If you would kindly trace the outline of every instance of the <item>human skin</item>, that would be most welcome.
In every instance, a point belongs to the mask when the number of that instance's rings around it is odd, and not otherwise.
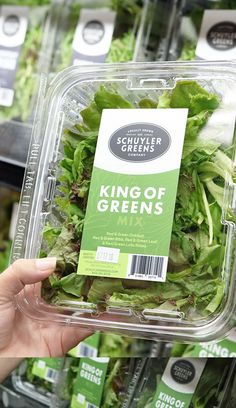
[[[23,289],[29,287],[26,285],[35,284],[40,285],[40,282],[45,279],[54,271],[56,264],[56,258],[30,259],[29,260],[23,259],[16,261],[5,270],[0,276],[0,357],[58,357],[62,356],[91,334],[93,333],[85,328],[62,325],[57,323],[40,321],[31,319],[16,307],[15,298]]]

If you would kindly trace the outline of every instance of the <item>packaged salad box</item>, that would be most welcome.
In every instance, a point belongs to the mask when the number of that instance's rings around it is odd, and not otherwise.
[[[24,122],[28,121],[32,112],[33,106],[33,98],[37,90],[37,76],[40,71],[48,72],[50,61],[50,52],[52,45],[50,45],[50,18],[51,0],[1,0],[0,3],[0,94],[0,124],[10,120]]]
[[[11,259],[57,256],[57,270],[43,283],[41,293],[22,293],[18,300],[19,307],[34,318],[54,321],[151,339],[202,342],[223,337],[233,327],[235,318],[235,197],[234,170],[235,82],[236,67],[234,63],[154,63],[106,64],[67,68],[48,83],[43,78],[23,189]]]
[[[73,364],[74,359],[69,358],[65,359],[61,358],[30,358],[24,360],[18,368],[11,375],[12,388],[21,395],[29,398],[33,401],[38,402],[44,406],[55,408],[63,408],[68,406],[70,397],[69,392],[70,387],[69,382],[70,377]],[[74,364],[77,364],[77,360]]]
[[[229,60],[236,59],[235,44],[235,38],[236,4],[236,0],[194,0],[184,1],[179,9],[179,14],[175,21],[175,26],[172,32],[172,37],[170,44],[168,60],[180,60],[185,61],[198,59],[213,60]]]
[[[229,359],[202,359],[180,358],[171,358],[168,360],[147,359],[142,375],[137,378],[137,385],[131,400],[127,407],[134,408],[166,408],[170,406],[176,406],[190,408],[210,408],[231,407],[228,404],[230,388],[232,382],[232,378],[235,374],[235,364],[233,360]],[[221,404],[224,400],[224,405]]]
[[[0,404],[1,408],[44,408],[47,406],[43,404],[37,401],[37,402],[26,396],[21,395],[12,388],[11,380],[7,379],[3,384],[0,384]]]
[[[144,26],[147,16],[152,4],[149,0],[129,0],[125,1],[119,0],[61,0],[59,5],[57,0],[54,5],[57,9],[57,18],[54,19],[55,25],[56,35],[51,67],[51,72],[57,72],[72,65],[78,65],[92,63],[100,63],[104,62],[111,63],[125,62],[133,60],[141,47],[141,41],[144,35]]]

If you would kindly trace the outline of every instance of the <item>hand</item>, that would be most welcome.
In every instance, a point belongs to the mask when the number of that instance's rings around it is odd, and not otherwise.
[[[44,258],[35,260],[18,260],[15,262],[0,275],[0,357],[58,357],[63,355],[85,338],[93,333],[89,330],[77,327],[65,326],[55,323],[32,320],[15,307],[15,296],[21,292],[26,285],[38,283],[45,279],[54,271],[56,264],[56,258]]]
[[[7,376],[15,369],[16,369],[21,362],[23,360],[20,358],[1,358],[0,371],[0,383],[4,381]]]

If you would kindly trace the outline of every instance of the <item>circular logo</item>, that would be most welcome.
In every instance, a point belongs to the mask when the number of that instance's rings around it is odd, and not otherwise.
[[[226,51],[230,50],[234,48],[236,44],[236,24],[232,22],[229,22],[225,21],[227,22],[222,22],[218,23],[211,27],[207,34],[207,41],[210,46],[216,50],[222,51]]]
[[[109,148],[112,154],[124,161],[137,162],[144,162],[153,160],[163,155],[170,148],[171,140],[169,133],[163,128],[155,124],[145,123],[135,123],[133,124],[124,126],[120,128],[112,134],[109,140]]]
[[[13,36],[18,32],[20,25],[20,21],[18,17],[14,15],[10,15],[8,16],[7,16],[3,24],[3,30],[4,34],[8,35],[9,36]]]
[[[86,43],[90,45],[93,45],[99,43],[103,37],[105,32],[103,24],[100,21],[94,20],[90,21],[85,25],[85,26],[83,30],[83,38]]]
[[[192,363],[186,360],[178,360],[172,365],[171,370],[171,375],[172,377],[177,383],[182,384],[187,384],[191,382],[194,379],[195,375],[195,369]]]

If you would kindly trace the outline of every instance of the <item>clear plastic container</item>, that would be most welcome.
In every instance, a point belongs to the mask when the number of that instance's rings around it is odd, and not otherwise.
[[[5,185],[0,182],[0,274],[8,265],[10,260],[10,256],[12,241],[11,241],[14,235],[14,226],[16,219],[17,204],[20,198],[20,194],[17,190],[12,187]]]
[[[16,72],[16,77],[14,83],[14,98],[11,107],[1,106],[0,115],[0,124],[1,124],[9,120],[14,120],[24,122],[28,121],[31,115],[33,107],[33,98],[37,91],[37,76],[39,72],[44,72],[48,73],[49,68],[51,47],[50,40],[50,7],[51,0],[35,0],[37,1],[25,0],[21,1],[17,0],[0,0],[0,6],[15,6],[28,7],[28,24],[24,42],[21,47],[19,57],[19,63]]]
[[[227,407],[226,402],[229,396],[230,384],[232,384],[232,377],[235,371],[235,364],[233,360],[229,359],[208,359],[200,378],[189,407],[192,408],[202,407],[207,408],[214,408]],[[135,390],[129,405],[125,405],[121,408],[131,407],[129,408],[150,408],[157,388],[160,382],[168,360],[164,359],[147,359],[141,376],[139,376]]]
[[[200,31],[204,11],[209,9],[216,10],[235,10],[236,6],[236,0],[193,0],[187,1],[183,0],[178,18],[176,18],[169,50],[168,60],[179,60],[186,61],[195,59],[195,52]],[[222,55],[222,61],[224,58]]]
[[[18,299],[18,306],[32,318],[88,327],[94,330],[112,331],[138,337],[189,342],[210,341],[225,336],[235,323],[235,236],[234,131],[236,68],[234,63],[194,63],[137,63],[114,65],[110,64],[68,68],[47,85],[45,77],[42,85],[19,211],[15,238],[12,251],[12,261],[22,258],[34,258],[40,256],[57,256],[57,272],[43,284],[41,297],[35,292],[21,293]],[[73,183],[66,185],[67,194],[59,192],[66,172],[61,165],[71,161],[61,162],[68,153],[71,157],[71,149],[64,148],[69,136],[71,144],[76,139],[83,120],[80,112],[92,102],[96,91],[96,99],[100,101],[102,111],[108,101],[109,108],[119,105],[126,106],[128,100],[136,110],[141,106],[190,108],[184,145],[172,232],[166,281],[162,283],[125,279],[80,277],[76,274],[79,254],[79,245],[74,245],[74,239],[82,239],[74,235],[73,221],[79,223],[80,209],[71,224],[71,213],[65,212],[68,207],[69,192]],[[192,171],[197,172],[199,179],[198,190],[192,179]],[[96,141],[99,122],[89,135]],[[88,180],[92,170],[93,154],[91,153],[88,172]],[[81,281],[86,283],[81,293]],[[212,106],[206,111],[209,102]]]
[[[167,60],[168,52],[173,30],[180,17],[182,0],[150,0],[148,6],[143,14],[143,22],[141,31],[137,41],[137,45],[134,56],[134,61],[150,61]]]
[[[56,0],[57,14],[57,21],[54,26],[57,31],[53,57],[52,59],[51,72],[57,72],[71,65],[84,63],[82,53],[79,47],[77,51],[82,55],[79,57],[73,57],[73,42],[75,37],[76,29],[83,10],[91,10],[91,21],[87,22],[83,29],[82,39],[86,36],[86,29],[91,22],[91,32],[92,30],[92,22],[101,19],[100,28],[107,22],[98,14],[106,9],[116,13],[114,23],[114,28],[109,51],[105,53],[104,49],[104,45],[99,45],[106,56],[92,55],[85,57],[92,62],[124,62],[131,61],[139,49],[143,31],[145,17],[150,6],[149,1],[143,0],[136,0],[132,2],[123,2],[121,1],[115,2],[111,0],[92,0],[86,1],[82,0],[62,0],[59,5]],[[84,41],[88,48],[92,44],[89,39]],[[105,38],[101,36],[100,40],[95,40],[95,44],[99,44]],[[79,58],[80,62],[74,62]],[[107,35],[107,31],[102,35]],[[79,38],[77,41],[82,42]]]
[[[52,370],[48,370],[48,379],[42,379],[32,373],[33,365],[38,359],[25,359],[21,365],[12,373],[11,378],[13,389],[21,395],[31,398],[31,400],[38,402],[46,406],[53,408],[63,408],[68,406],[68,401],[66,397],[67,389],[65,385],[66,378],[66,374],[68,371],[68,366],[70,362],[70,359],[57,359],[59,360],[58,364],[61,366],[56,379],[52,383],[52,378],[54,374]]]
[[[49,72],[52,53],[54,45],[54,26],[53,22],[55,18],[52,12],[51,0],[0,0],[0,6],[11,6],[13,11],[15,6],[28,7],[28,24],[25,39],[20,49],[18,65],[16,71],[16,77],[14,81],[14,96],[12,105],[9,107],[0,105],[0,157],[1,163],[10,163],[10,167],[13,166],[13,173],[17,172],[14,166],[20,166],[19,174],[26,162],[26,155],[29,143],[34,113],[35,99],[38,91],[40,74]]]
[[[45,405],[35,401],[30,398],[21,395],[16,392],[12,389],[11,384],[4,382],[4,384],[0,384],[0,404],[1,408],[33,408],[31,407],[38,408],[44,408],[47,406]]]

